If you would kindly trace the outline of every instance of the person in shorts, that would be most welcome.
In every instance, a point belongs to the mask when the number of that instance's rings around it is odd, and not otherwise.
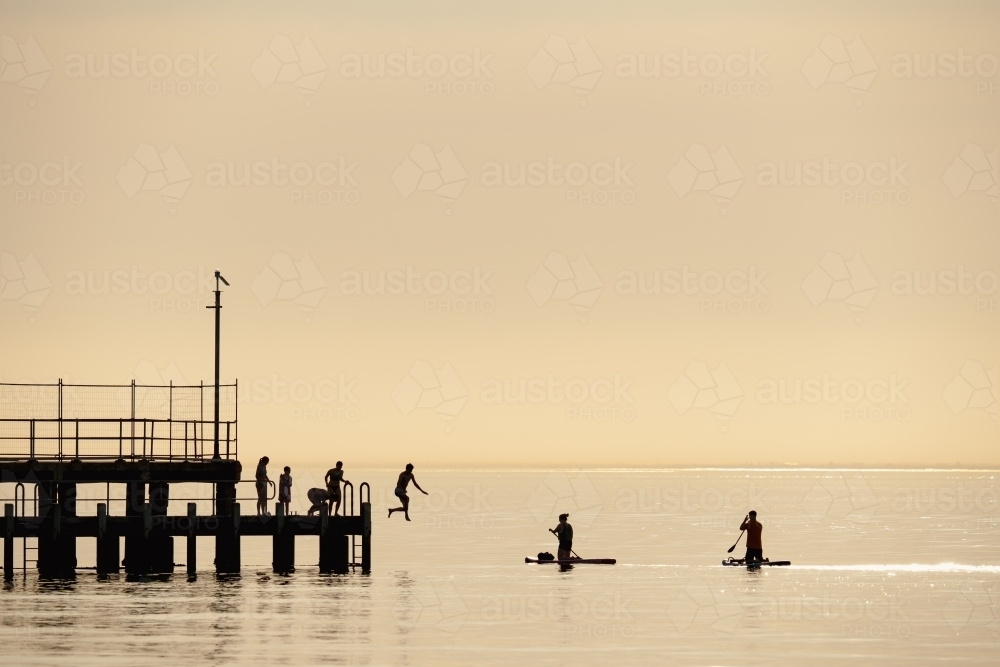
[[[285,466],[283,473],[279,478],[279,502],[284,505],[284,513],[287,517],[290,513],[290,505],[292,493],[292,486],[293,482],[291,474],[291,470],[289,466]]]
[[[266,455],[259,460],[255,473],[255,482],[257,497],[257,515],[269,515],[267,508],[267,485],[269,481],[266,468],[269,462],[269,458]]]
[[[757,515],[756,511],[751,510],[745,518],[740,527],[741,530],[746,530],[747,534],[747,545],[745,561],[748,564],[756,562],[763,562],[761,535],[763,526],[756,519]]]
[[[550,529],[550,532],[557,536],[559,542],[557,560],[568,560],[573,558],[572,546],[573,536],[573,528],[568,522],[568,514],[564,513],[559,516],[559,523],[555,529]]]
[[[342,499],[341,492],[341,484],[350,481],[344,479],[343,463],[339,460],[333,469],[329,469],[325,477],[325,481],[329,495],[329,508],[331,517],[338,515]]]
[[[391,508],[387,511],[390,518],[393,512],[403,511],[406,521],[411,520],[408,514],[409,497],[406,492],[407,486],[411,480],[415,487],[425,495],[429,495],[419,485],[415,479],[413,472],[414,467],[412,463],[408,463],[404,471],[399,474],[394,494],[401,502],[403,506],[396,508]]]

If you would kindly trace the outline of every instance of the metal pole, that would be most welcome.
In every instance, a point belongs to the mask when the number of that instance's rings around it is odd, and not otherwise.
[[[215,309],[215,376],[214,417],[214,438],[213,459],[220,459],[219,438],[220,402],[219,398],[220,384],[220,338],[221,316],[221,290],[220,281],[228,286],[229,284],[221,275],[220,271],[216,269],[215,274],[216,281],[215,300],[215,306],[206,306],[206,308]]]
[[[63,389],[62,378],[58,378],[58,439],[59,443],[58,450],[59,459],[63,459]]]

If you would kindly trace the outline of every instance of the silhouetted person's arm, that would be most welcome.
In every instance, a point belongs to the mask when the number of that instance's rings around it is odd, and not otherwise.
[[[427,492],[422,489],[417,482],[414,476],[411,476],[411,480],[416,488],[421,491],[424,495],[428,495]]]

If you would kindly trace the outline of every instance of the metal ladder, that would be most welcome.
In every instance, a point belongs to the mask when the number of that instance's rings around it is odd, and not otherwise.
[[[22,537],[22,574],[26,574],[27,570],[27,566],[29,562],[34,563],[37,568],[38,553],[37,538],[35,538],[35,546],[28,546],[29,537]],[[26,509],[26,491],[23,482],[18,482],[15,486],[14,501],[15,516],[19,516],[23,517],[28,516]],[[37,516],[38,510],[38,484],[33,484],[32,512],[31,516]],[[35,551],[35,558],[29,560],[28,555],[29,551]],[[18,513],[18,499],[20,499],[20,513]]]
[[[362,557],[360,552],[362,545],[358,539],[359,536],[351,534],[350,552],[351,558],[350,567],[361,567],[362,563]],[[366,482],[362,482],[359,488],[359,503],[370,502],[370,485]],[[354,516],[353,485],[351,491],[351,515]]]

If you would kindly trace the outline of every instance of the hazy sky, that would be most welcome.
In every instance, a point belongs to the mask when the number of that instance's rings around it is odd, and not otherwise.
[[[212,380],[211,272],[219,267],[231,284],[223,296],[223,378],[240,380],[240,454],[245,463],[267,452],[274,462],[365,465],[613,466],[691,464],[998,464],[997,371],[1000,316],[997,157],[1000,110],[1000,12],[994,3],[885,3],[877,12],[861,3],[695,3],[505,3],[496,5],[381,3],[225,3],[145,8],[132,2],[93,10],[47,3],[0,3],[2,58],[0,154],[0,381],[192,383]]]

